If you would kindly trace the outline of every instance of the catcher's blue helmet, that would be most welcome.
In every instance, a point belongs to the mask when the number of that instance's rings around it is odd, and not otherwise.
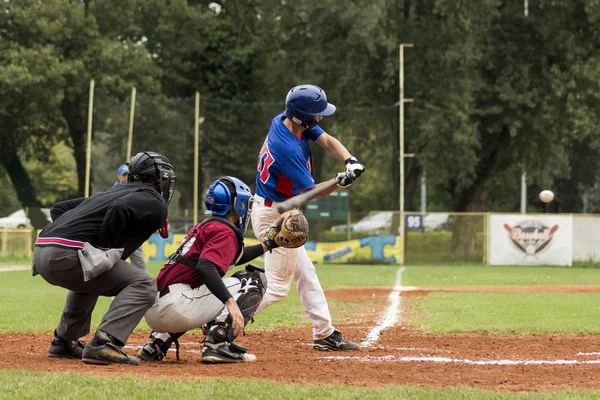
[[[226,176],[218,179],[211,183],[206,193],[205,204],[207,210],[205,214],[211,215],[224,216],[230,211],[235,211],[239,218],[238,226],[243,235],[246,229],[249,212],[249,203],[252,196],[250,189],[244,182],[239,179],[234,177]]]
[[[314,85],[306,84],[293,87],[288,93],[286,97],[286,117],[302,127],[310,129],[315,127],[318,123],[314,116],[327,116],[331,115],[336,111],[336,107],[332,104],[328,103],[325,91],[319,87]]]

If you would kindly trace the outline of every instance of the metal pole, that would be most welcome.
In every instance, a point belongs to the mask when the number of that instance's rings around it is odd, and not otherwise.
[[[421,179],[421,211],[422,213],[426,213],[426,200],[427,196],[426,191],[426,172],[424,169]]]
[[[195,225],[198,221],[198,190],[199,158],[199,137],[200,115],[200,93],[197,91],[195,94],[195,113],[194,136],[194,180],[193,203],[193,219]]]
[[[526,174],[526,172],[524,169],[521,178],[521,205],[520,209],[522,214],[526,214],[527,210],[526,200],[527,198]],[[528,15],[528,0],[524,0],[524,16],[527,17]]]
[[[131,158],[132,148],[132,140],[134,121],[135,110],[136,96],[136,88],[132,87],[131,99],[129,124],[128,135],[127,156],[126,160],[128,163]]]
[[[400,257],[400,265],[404,265],[405,255],[405,232],[404,209],[404,126],[404,101],[412,101],[412,100],[404,98],[404,47],[413,47],[413,44],[400,44],[399,47],[399,110],[399,178],[400,182],[399,193],[400,233],[401,252]]]
[[[348,241],[351,240],[351,213],[352,212],[348,211],[347,216],[347,223],[346,227],[347,233],[347,239]]]
[[[87,139],[86,160],[85,185],[85,198],[89,197],[90,187],[91,156],[91,147],[92,131],[93,109],[94,91],[95,83],[94,79],[90,79],[90,83],[88,109]]]
[[[521,203],[520,210],[522,214],[526,214],[527,212],[527,189],[526,176],[526,172],[524,171],[521,176]]]

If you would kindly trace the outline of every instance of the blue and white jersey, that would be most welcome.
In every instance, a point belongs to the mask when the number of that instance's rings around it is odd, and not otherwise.
[[[280,202],[313,188],[315,184],[312,174],[312,154],[308,142],[317,140],[324,132],[318,125],[314,128],[303,132],[301,138],[297,138],[284,124],[285,113],[281,113],[274,118],[258,158],[256,185],[256,193],[265,199]]]

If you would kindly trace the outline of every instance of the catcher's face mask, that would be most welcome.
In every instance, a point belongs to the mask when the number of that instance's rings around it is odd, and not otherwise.
[[[251,206],[252,193],[249,188],[244,182],[237,178],[233,177],[227,177],[235,187],[235,196],[234,201],[233,208],[238,216],[239,226],[240,230],[244,235],[248,225]]]
[[[167,205],[168,206],[172,199],[175,191],[176,183],[176,176],[173,172],[169,171],[162,171],[159,186],[160,191]]]

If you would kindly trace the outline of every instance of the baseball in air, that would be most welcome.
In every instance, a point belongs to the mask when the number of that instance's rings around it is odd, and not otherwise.
[[[548,190],[542,190],[544,191],[540,192],[539,197],[542,202],[547,203],[551,202],[554,198],[554,194],[552,191]]]

